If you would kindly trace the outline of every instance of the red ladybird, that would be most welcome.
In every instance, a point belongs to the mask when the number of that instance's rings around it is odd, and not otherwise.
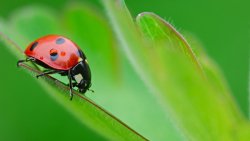
[[[85,93],[89,89],[91,85],[91,74],[89,66],[86,57],[79,47],[74,43],[70,40],[62,36],[56,35],[47,35],[36,40],[29,45],[26,49],[24,53],[26,54],[27,58],[24,60],[17,61],[19,62],[17,63],[31,61],[43,67],[48,69],[41,74],[37,75],[37,78],[46,74],[53,74],[58,73],[63,76],[67,75],[69,80],[70,94],[71,100],[73,96],[72,93],[72,87],[76,86],[81,93]]]

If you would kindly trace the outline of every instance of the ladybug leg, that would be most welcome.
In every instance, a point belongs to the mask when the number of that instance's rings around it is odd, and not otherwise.
[[[74,83],[72,79],[72,88],[77,87],[78,84],[75,82]],[[69,83],[66,85],[69,86]]]
[[[76,87],[78,85],[77,82],[72,82],[72,87]],[[68,85],[69,85],[69,84],[68,83]]]
[[[30,61],[34,62],[35,60],[35,58],[29,57],[24,60],[19,60],[17,63],[18,68],[20,65],[20,63],[25,62],[29,62]]]
[[[90,88],[92,84],[90,83],[89,87],[87,90],[93,93],[96,92],[94,90],[90,89],[89,88]]]
[[[69,83],[70,91],[70,100],[72,100],[73,96],[72,91],[73,85],[72,87],[72,82],[71,71],[69,69],[68,74]]]
[[[95,91],[91,89],[86,89],[89,91],[93,93],[95,92]]]
[[[45,75],[59,73],[63,72],[65,71],[57,70],[51,70],[53,71],[44,72],[36,76],[38,78]]]

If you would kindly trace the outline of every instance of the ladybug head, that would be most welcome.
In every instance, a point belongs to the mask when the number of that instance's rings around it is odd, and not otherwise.
[[[76,85],[78,88],[80,93],[84,93],[90,88],[91,84],[91,75],[89,67],[87,62],[86,59],[84,60],[82,60],[78,62],[78,64],[74,66],[71,70],[71,77],[76,81]]]

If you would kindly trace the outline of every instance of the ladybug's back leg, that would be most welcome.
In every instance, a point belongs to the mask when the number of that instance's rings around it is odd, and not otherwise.
[[[45,75],[51,74],[62,73],[66,71],[58,70],[49,70],[51,71],[44,72],[36,76],[38,78]]]

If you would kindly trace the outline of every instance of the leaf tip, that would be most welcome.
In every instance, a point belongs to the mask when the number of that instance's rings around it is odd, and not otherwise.
[[[141,20],[143,18],[147,16],[156,16],[156,14],[152,12],[143,12],[139,14],[138,14],[136,18],[136,20],[137,22]]]

